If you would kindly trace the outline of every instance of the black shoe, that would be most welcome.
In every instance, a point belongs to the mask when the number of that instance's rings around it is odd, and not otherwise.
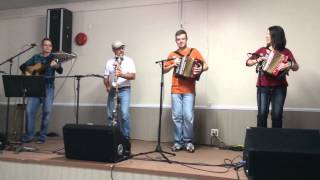
[[[23,143],[28,143],[32,142],[33,139],[26,139],[24,138],[20,141]]]

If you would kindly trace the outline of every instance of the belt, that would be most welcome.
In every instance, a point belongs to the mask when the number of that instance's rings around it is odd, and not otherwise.
[[[123,87],[119,87],[118,90],[127,89],[131,87],[129,86],[125,86]],[[113,89],[115,89],[114,86]]]

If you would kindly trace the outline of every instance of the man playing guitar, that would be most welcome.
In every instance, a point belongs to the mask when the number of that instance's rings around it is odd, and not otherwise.
[[[26,128],[26,132],[21,140],[26,143],[31,142],[34,138],[35,132],[36,114],[41,103],[42,105],[42,114],[41,123],[40,134],[37,140],[37,143],[44,143],[46,139],[47,135],[47,131],[49,122],[49,118],[52,107],[54,96],[54,80],[55,72],[58,72],[60,74],[64,71],[60,63],[54,60],[54,56],[51,54],[52,50],[52,41],[46,37],[42,41],[42,52],[35,55],[20,66],[20,70],[27,75],[36,75],[34,74],[46,76],[45,83],[46,97],[31,97],[27,98],[26,117],[27,122]],[[41,65],[42,68],[37,68],[35,67]],[[33,72],[27,71],[31,69]]]

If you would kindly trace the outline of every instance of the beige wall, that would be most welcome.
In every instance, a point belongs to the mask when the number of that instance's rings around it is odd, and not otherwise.
[[[225,1],[209,1],[209,13],[208,17],[209,25],[209,35],[210,63],[212,70],[210,73],[208,82],[213,89],[212,93],[207,96],[210,98],[210,104],[245,106],[251,106],[255,105],[255,91],[254,84],[256,80],[256,76],[254,68],[248,68],[244,66],[244,60],[247,52],[252,52],[265,45],[265,35],[268,27],[272,25],[279,25],[283,26],[286,32],[287,40],[287,47],[292,50],[301,67],[300,71],[296,73],[291,73],[288,78],[289,84],[288,96],[286,104],[286,107],[306,108],[320,108],[320,97],[317,95],[320,89],[319,82],[320,73],[317,70],[318,52],[319,46],[317,43],[320,39],[317,35],[320,27],[316,17],[319,16],[319,11],[320,3],[317,1],[287,1],[285,0],[277,1],[231,0]]]
[[[198,93],[197,104],[204,106],[223,106],[250,107],[255,106],[255,87],[256,75],[253,68],[244,67],[247,52],[251,52],[265,44],[265,36],[267,27],[278,24],[285,28],[288,41],[288,46],[294,53],[301,66],[301,70],[297,73],[291,73],[288,79],[290,86],[286,106],[297,108],[320,108],[320,97],[316,95],[320,90],[318,81],[320,73],[317,69],[317,43],[320,37],[316,35],[320,29],[316,19],[320,13],[316,11],[320,6],[318,1],[310,0],[306,2],[298,1],[276,1],[272,2],[247,0],[206,1],[185,1],[183,5],[182,22],[190,37],[189,46],[197,47],[208,61],[210,70],[204,74],[197,86]],[[135,60],[137,68],[137,79],[133,84],[133,93],[132,104],[157,104],[159,100],[157,93],[159,89],[159,78],[160,68],[153,62],[167,56],[169,51],[176,49],[173,37],[175,31],[179,28],[180,20],[179,6],[178,1],[149,1],[137,0],[135,1],[103,1],[76,3],[55,6],[31,8],[16,10],[0,11],[1,59],[5,59],[19,51],[26,44],[32,42],[39,42],[45,34],[45,14],[47,8],[60,7],[65,7],[74,11],[74,35],[79,32],[86,32],[89,38],[88,44],[82,47],[74,45],[72,50],[79,55],[70,74],[80,74],[95,73],[102,74],[106,60],[111,57],[110,43],[117,38],[127,43],[127,54]],[[82,79],[81,103],[92,104],[104,104],[106,95],[100,79],[89,79]],[[73,93],[73,80],[67,80],[56,99],[56,103],[70,103],[74,102]],[[165,76],[165,104],[170,104],[170,73]],[[21,63],[40,49],[35,49],[29,53],[20,57]],[[71,69],[71,63],[66,63],[65,68],[66,72]],[[57,88],[62,85],[63,80],[57,80]],[[7,70],[9,66],[2,66],[0,70]],[[17,71],[17,62],[13,69]],[[4,101],[3,95],[0,101]]]
[[[272,25],[280,25],[284,27],[287,36],[288,46],[293,52],[301,67],[299,72],[290,74],[288,78],[290,84],[285,108],[303,113],[320,112],[320,92],[318,64],[318,44],[320,37],[317,35],[320,27],[318,22],[320,3],[315,0],[302,1],[296,0],[291,1],[283,0],[260,1],[248,0],[212,0],[184,1],[183,6],[182,21],[180,21],[180,6],[177,0],[141,0],[103,1],[86,2],[4,11],[0,11],[0,58],[4,60],[22,49],[23,45],[32,42],[39,42],[45,34],[45,17],[47,8],[64,7],[74,11],[73,36],[80,32],[88,33],[88,43],[82,47],[73,45],[73,51],[78,54],[78,60],[64,64],[65,74],[85,74],[89,73],[102,74],[106,60],[113,56],[110,47],[111,42],[117,39],[124,41],[127,45],[126,53],[134,59],[137,67],[137,79],[133,82],[132,93],[132,101],[133,107],[139,108],[133,116],[137,118],[146,113],[148,118],[144,120],[133,119],[133,127],[138,127],[147,124],[147,119],[154,119],[151,124],[157,124],[157,119],[156,106],[159,101],[159,80],[160,69],[153,61],[165,58],[171,50],[176,48],[174,41],[174,33],[182,22],[189,35],[189,46],[198,48],[209,63],[209,71],[204,74],[197,86],[197,97],[196,102],[197,108],[211,113],[206,113],[199,118],[204,125],[200,130],[204,136],[211,127],[223,128],[222,134],[229,143],[240,143],[243,139],[243,127],[255,124],[255,86],[256,76],[254,68],[247,68],[244,64],[247,52],[251,52],[265,45],[265,36],[267,28]],[[106,99],[106,93],[100,79],[88,78],[81,80],[81,89],[80,100],[81,104],[92,108],[104,106]],[[74,103],[74,79],[65,80],[56,79],[57,96],[55,102],[58,107],[64,107]],[[165,76],[165,105],[170,106],[170,93],[171,73]],[[20,57],[21,64],[40,49],[34,50]],[[0,82],[0,102],[5,103],[2,84]],[[143,139],[154,139],[155,135],[150,132],[147,136],[152,138],[144,138],[137,134],[136,136]],[[308,123],[294,123],[302,127],[310,127]],[[58,111],[53,115],[53,119],[58,116],[65,111]],[[101,112],[96,114],[95,118],[104,119]],[[14,72],[17,72],[18,61],[14,62]],[[8,65],[0,67],[0,70],[8,71]],[[217,118],[216,113],[226,113]],[[166,115],[166,121],[170,121],[170,115]],[[149,130],[155,132],[154,126]],[[208,141],[203,138],[200,142]],[[231,125],[224,125],[227,121]],[[319,128],[319,124],[312,127]],[[318,117],[313,114],[313,119]],[[241,132],[236,129],[242,128]],[[243,111],[246,115],[242,116]]]

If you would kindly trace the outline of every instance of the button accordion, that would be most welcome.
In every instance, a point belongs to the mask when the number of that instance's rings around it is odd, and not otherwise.
[[[190,56],[193,50],[193,48],[191,48],[191,49],[187,55],[185,56],[180,53],[176,51],[174,52],[180,56],[178,65],[177,66],[174,71],[177,76],[184,78],[199,80],[203,70],[203,63],[202,61],[198,59],[192,58]],[[198,74],[194,74],[194,68],[196,68],[197,67],[201,67],[202,69],[200,73]]]
[[[274,77],[277,77],[285,75],[289,71],[292,64],[291,61],[288,60],[288,56],[286,56],[277,51],[271,51],[266,60],[264,61],[262,65],[262,69],[265,73]],[[288,65],[289,62],[289,67],[284,69],[284,70],[282,69]]]
[[[199,60],[189,57],[185,57],[187,56],[180,58],[180,62],[176,68],[175,70],[175,74],[181,77],[185,78],[189,78],[199,80],[200,78],[201,73],[197,74],[195,74],[193,73],[193,69],[196,67],[203,67],[203,62]]]

